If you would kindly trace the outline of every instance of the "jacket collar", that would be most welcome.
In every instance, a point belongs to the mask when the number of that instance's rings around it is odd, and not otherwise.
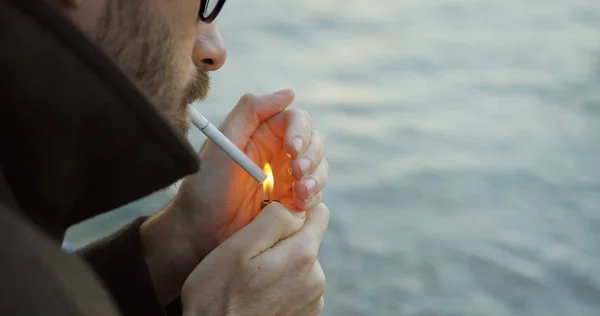
[[[199,161],[186,139],[172,127],[160,110],[149,101],[117,68],[114,64],[49,3],[45,0],[0,0],[0,7],[0,123],[0,164],[12,193],[23,212],[37,225],[58,238],[72,224],[126,204],[167,186],[199,169]]]

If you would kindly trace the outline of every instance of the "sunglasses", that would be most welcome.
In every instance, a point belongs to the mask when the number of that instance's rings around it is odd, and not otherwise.
[[[210,23],[217,17],[223,6],[226,0],[201,0],[201,3],[199,13],[199,19],[205,23]]]

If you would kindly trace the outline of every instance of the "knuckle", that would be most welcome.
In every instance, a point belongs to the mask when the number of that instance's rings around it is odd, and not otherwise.
[[[324,155],[325,149],[325,142],[323,134],[320,131],[312,129],[312,143],[315,144],[317,154],[320,156]]]
[[[320,191],[316,193],[311,197],[307,206],[307,208],[313,208],[320,203],[321,203],[322,199],[323,192],[321,191]]]
[[[306,118],[310,126],[314,125],[313,124],[313,120],[311,115],[306,111],[304,111]]]
[[[315,129],[314,131],[313,129],[313,133],[315,136],[320,142],[323,147],[325,147],[326,138],[324,134],[320,131]]]
[[[255,95],[251,93],[245,93],[240,99],[239,104],[244,105],[251,105],[256,98],[256,95]]]
[[[314,205],[318,205],[322,201],[323,197],[323,191],[320,191],[316,194],[315,195],[314,200],[312,204]]]
[[[307,119],[310,119],[310,117],[307,111],[303,109],[298,109],[298,113],[302,116]]]
[[[326,277],[322,268],[318,262],[315,262],[315,265],[313,270],[314,276],[314,286],[313,291],[320,296],[321,296],[325,293],[327,282]]]
[[[316,208],[317,211],[322,212],[324,216],[325,216],[327,220],[329,220],[331,215],[330,209],[323,203],[320,203]]]
[[[316,192],[318,193],[315,193],[311,196],[309,198],[306,202],[306,204],[305,208],[308,208],[317,204],[315,203],[319,200],[319,196],[320,192]]]
[[[324,134],[320,131],[316,131],[318,136],[320,140],[321,148],[325,149],[327,146],[327,139]]]
[[[302,120],[310,126],[312,125],[312,119],[308,112],[306,110],[300,109],[295,109],[296,114],[298,115],[301,120]]]
[[[302,265],[309,265],[315,262],[318,255],[318,244],[315,237],[313,237],[314,234],[307,232],[305,234],[307,242],[303,243],[299,246],[298,255],[299,263]]]
[[[321,167],[324,174],[326,176],[328,175],[329,167],[329,163],[326,158],[321,161]]]

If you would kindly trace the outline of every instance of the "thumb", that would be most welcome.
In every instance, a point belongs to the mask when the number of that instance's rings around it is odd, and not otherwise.
[[[293,90],[285,89],[272,94],[260,95],[247,94],[243,96],[221,124],[219,128],[224,135],[240,148],[246,145],[251,136],[261,123],[270,117],[282,111],[290,105],[295,96]]]
[[[245,227],[232,236],[228,241],[229,244],[243,254],[244,259],[248,260],[257,256],[272,247],[280,241],[288,237],[296,232],[303,226],[306,216],[306,212],[295,212],[288,209],[278,203],[271,203],[262,210],[256,218]]]

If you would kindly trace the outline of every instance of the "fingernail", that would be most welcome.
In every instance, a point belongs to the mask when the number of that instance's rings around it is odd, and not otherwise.
[[[309,170],[311,166],[311,162],[309,159],[305,158],[300,158],[298,162],[300,168],[303,175],[307,173],[308,173]]]
[[[275,95],[282,96],[286,96],[290,94],[291,92],[291,90],[289,89],[283,89],[285,90],[281,90],[274,93]]]
[[[295,212],[295,215],[302,219],[305,219],[306,217],[306,211],[302,211],[300,212]]]
[[[310,178],[303,181],[306,189],[309,196],[315,191],[316,187],[317,184],[315,180],[311,178]]]
[[[292,142],[295,150],[296,150],[297,153],[300,153],[302,149],[302,145],[303,143],[302,139],[298,137],[295,137]]]

